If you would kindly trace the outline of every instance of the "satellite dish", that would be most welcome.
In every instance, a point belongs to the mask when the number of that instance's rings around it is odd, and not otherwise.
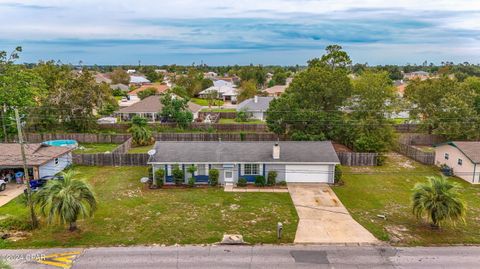
[[[150,150],[147,152],[149,156],[151,156],[155,155],[156,151],[157,150],[154,149]]]
[[[149,178],[147,177],[142,177],[140,180],[141,183],[147,183],[149,180]]]

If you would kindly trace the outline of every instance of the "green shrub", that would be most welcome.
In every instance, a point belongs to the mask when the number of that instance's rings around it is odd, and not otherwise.
[[[218,184],[219,175],[219,171],[216,169],[210,169],[209,172],[209,184],[212,186],[217,186]]]
[[[268,186],[272,186],[276,184],[276,180],[277,176],[278,175],[276,171],[269,171],[267,177],[267,184]]]
[[[155,173],[155,178],[156,184],[158,187],[162,187],[164,184],[165,174],[165,170],[163,169],[157,169]]]
[[[194,187],[195,185],[195,178],[194,177],[190,177],[188,180],[188,186],[190,187]]]
[[[246,187],[247,185],[247,180],[244,178],[239,178],[238,183],[237,181],[237,186],[242,187]]]
[[[153,180],[153,169],[150,165],[148,168],[148,178],[151,180]]]
[[[246,134],[242,132],[240,134],[240,139],[241,141],[245,141],[245,138]]]
[[[341,166],[340,165],[336,165],[335,167],[334,178],[334,183],[337,184],[341,183],[342,181],[342,177],[343,173],[341,169]]]
[[[384,165],[386,160],[386,156],[382,154],[379,154],[377,157],[377,166],[382,166]]]
[[[183,184],[184,182],[184,172],[180,169],[179,165],[176,165],[172,171],[172,173],[175,184],[176,185],[178,186]]]
[[[255,186],[260,187],[261,187],[265,186],[266,182],[266,181],[264,176],[256,176],[255,179]]]
[[[287,184],[287,182],[285,181],[281,181],[277,182],[277,185],[280,186],[286,186]]]

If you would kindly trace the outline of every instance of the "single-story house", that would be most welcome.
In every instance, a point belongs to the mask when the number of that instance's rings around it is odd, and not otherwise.
[[[435,146],[435,162],[437,166],[446,165],[453,169],[454,175],[459,177],[470,183],[480,183],[480,141],[471,142],[469,141],[453,141],[441,144]]]
[[[286,85],[275,85],[275,86],[265,89],[264,92],[267,93],[268,96],[275,97],[281,96],[285,91],[288,86]]]
[[[67,167],[72,164],[72,148],[64,147],[51,146],[39,143],[35,143],[31,144],[25,144],[25,151],[29,173],[35,180],[47,176],[52,176],[62,171]],[[0,143],[0,174],[6,172],[14,172],[23,171],[23,163],[20,144],[14,143]]]
[[[256,96],[253,98],[251,98],[244,101],[240,103],[237,107],[237,111],[244,111],[250,114],[252,118],[254,118],[260,120],[265,120],[266,118],[266,111],[268,110],[270,102],[275,98],[273,97],[260,97]]]
[[[130,106],[119,109],[115,114],[116,116],[120,116],[121,119],[127,121],[132,119],[136,115],[147,118],[150,122],[161,121],[160,112],[162,110],[163,106],[160,100],[160,95],[154,95],[146,98]],[[188,102],[188,109],[192,112],[194,119],[197,119],[199,112],[203,107],[192,102]]]
[[[130,77],[130,84],[133,85],[139,85],[150,84],[151,82],[146,78],[142,76],[132,75]]]
[[[207,98],[210,93],[216,91],[217,93],[217,98],[221,99],[224,101],[229,101],[236,102],[238,94],[238,90],[235,88],[231,86],[212,86],[200,92],[199,95],[200,98]]]
[[[156,94],[163,94],[171,88],[168,85],[159,83],[154,83],[152,84],[146,84],[139,87],[129,92],[128,95],[131,100],[139,98],[138,97],[138,93],[150,88],[154,88],[156,90]]]
[[[340,163],[331,141],[285,141],[277,142],[273,141],[253,142],[187,142],[183,141],[179,142],[161,141],[154,145],[155,152],[149,159],[148,164],[152,166],[154,171],[165,169],[165,183],[173,183],[172,170],[177,166],[185,172],[185,183],[191,176],[187,171],[188,166],[194,165],[197,169],[194,175],[197,183],[207,183],[209,170],[214,169],[219,170],[219,184],[237,183],[239,178],[244,178],[252,184],[257,176],[267,176],[269,171],[277,171],[277,182],[284,181],[291,183],[334,183],[335,165]]]
[[[107,74],[99,73],[95,73],[94,78],[96,82],[97,83],[102,83],[111,84],[112,82],[113,81],[109,78]]]
[[[404,79],[411,80],[416,79],[425,80],[429,78],[430,76],[431,75],[427,72],[423,71],[416,71],[409,73],[405,73],[404,75]]]

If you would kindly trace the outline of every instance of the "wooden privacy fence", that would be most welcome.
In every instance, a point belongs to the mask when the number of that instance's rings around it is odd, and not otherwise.
[[[202,123],[194,122],[189,125],[185,130],[201,130],[203,131],[212,130],[220,132],[269,132],[268,128],[266,124],[247,124],[249,123],[241,124],[230,124],[208,123]],[[126,132],[130,128],[130,124],[101,124],[98,129],[107,130],[113,130],[119,132]],[[177,128],[177,123],[149,123],[149,126],[154,129],[160,129]]]
[[[127,140],[112,151],[112,154],[127,154],[130,149],[132,144],[133,138],[131,137],[127,139]]]
[[[408,144],[398,143],[396,149],[397,152],[410,158],[423,164],[430,165],[434,165],[435,163],[435,153],[433,152],[425,152]]]
[[[106,153],[108,154],[101,153],[96,154],[73,154],[73,163],[77,165],[96,166],[147,166],[149,155],[144,153],[132,154],[118,154]]]
[[[398,139],[400,143],[404,144],[413,145],[433,145],[445,142],[446,141],[445,137],[444,137],[440,135],[429,134],[417,133],[404,133],[406,134],[401,134]]]
[[[377,162],[378,154],[376,153],[369,153],[349,152],[337,152],[337,155],[339,159],[341,164],[347,166],[377,166]]]
[[[25,140],[30,143],[39,143],[50,140],[75,140],[81,143],[112,143],[119,144],[124,142],[132,136],[128,134],[118,134],[114,135],[108,134],[81,133],[25,133]]]

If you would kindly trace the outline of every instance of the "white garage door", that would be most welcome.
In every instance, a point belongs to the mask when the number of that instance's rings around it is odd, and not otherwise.
[[[286,182],[292,182],[307,183],[311,182],[328,183],[329,173],[329,165],[286,165]]]

